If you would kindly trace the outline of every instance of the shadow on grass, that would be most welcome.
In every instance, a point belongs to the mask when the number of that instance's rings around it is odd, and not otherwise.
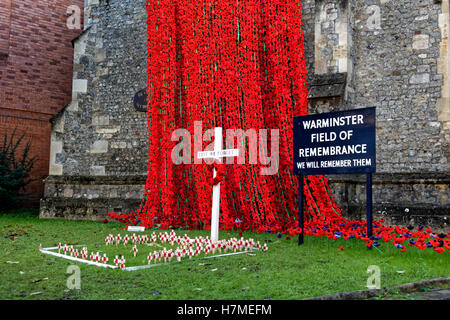
[[[0,207],[0,215],[4,216],[22,218],[35,218],[39,217],[39,208],[21,208],[5,209],[1,209]]]

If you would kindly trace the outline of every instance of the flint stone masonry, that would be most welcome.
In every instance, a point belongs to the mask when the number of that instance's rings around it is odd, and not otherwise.
[[[73,86],[72,90],[73,92],[82,93],[87,93],[87,87],[88,81],[84,79],[74,79],[73,82]]]
[[[316,6],[321,10],[316,10],[315,23],[315,62],[315,70],[316,74],[320,74],[342,72],[347,72],[348,48],[348,23],[347,0],[336,1],[316,0]]]
[[[104,140],[98,140],[100,141],[95,141],[91,147],[90,152],[91,154],[102,153],[107,153],[108,151],[108,141]]]
[[[144,189],[148,152],[147,114],[134,111],[133,98],[135,93],[147,86],[146,14],[145,0],[109,1],[87,0],[85,7],[85,30],[74,42],[74,65],[72,102],[52,120],[53,125],[50,176],[46,181],[45,195],[41,202],[41,216],[50,218],[55,217],[66,217],[72,219],[104,219],[108,211],[112,211],[111,203],[116,203],[115,208],[124,208],[124,212],[134,211],[139,205],[139,201]],[[123,177],[135,177],[122,186]],[[55,188],[61,188],[62,192],[54,193]],[[130,203],[128,207],[123,207],[123,203]]]
[[[413,38],[413,49],[416,50],[424,50],[429,49],[429,39],[430,39],[429,35],[415,35]]]
[[[105,167],[103,166],[91,166],[90,168],[90,172],[91,176],[104,176],[105,174]]]
[[[53,119],[53,124],[64,120],[64,131],[54,131],[54,140],[62,143],[62,151],[54,151],[57,155],[53,164],[62,167],[61,176],[89,176],[93,171],[95,175],[104,174],[113,176],[134,175],[145,175],[148,152],[147,117],[145,113],[136,112],[133,107],[134,93],[146,87],[147,80],[146,71],[147,64],[146,35],[146,19],[145,0],[136,1],[87,1],[84,33],[74,40],[74,79],[73,102]],[[123,143],[133,148],[123,148]]]
[[[420,74],[413,75],[410,79],[410,84],[422,84],[429,83],[430,81],[430,74],[428,73],[418,73]]]
[[[445,138],[449,141],[449,135],[450,107],[450,47],[449,43],[450,25],[450,1],[444,1],[442,4],[442,12],[439,16],[439,25],[442,39],[439,45],[440,55],[437,64],[437,68],[438,74],[441,74],[443,79],[441,96],[437,103],[438,115],[438,120],[445,123],[446,128],[445,133],[446,132]]]
[[[374,176],[374,205],[376,218],[382,217],[391,223],[431,225],[438,229],[447,230],[450,208],[449,192],[450,168],[449,50],[448,45],[449,23],[448,0],[302,0],[306,64],[308,69],[309,105],[310,113],[377,106],[377,172]],[[100,1],[88,0],[85,9],[85,31],[74,43],[74,82],[73,101],[53,121],[52,146],[52,163],[54,170],[47,180],[45,197],[41,202],[41,217],[67,217],[73,219],[104,219],[108,211],[132,212],[138,209],[145,182],[148,152],[147,115],[134,109],[133,100],[135,93],[146,87],[146,19],[145,0],[120,0]],[[363,218],[365,207],[365,179],[358,176],[329,176],[338,203],[345,214]]]

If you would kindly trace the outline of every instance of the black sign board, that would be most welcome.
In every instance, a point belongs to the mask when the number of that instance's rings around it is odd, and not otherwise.
[[[376,170],[376,107],[295,117],[293,123],[293,171],[298,177],[299,186],[304,186],[304,176],[324,174],[347,174],[366,173],[366,192],[367,236],[372,237],[372,175]],[[298,224],[302,231],[299,235],[298,243],[303,245],[304,237],[304,223],[303,204],[304,200],[303,187],[299,187],[299,216]]]
[[[295,117],[293,125],[294,157],[294,175],[339,174],[372,173],[376,171],[376,150],[375,141],[376,137],[375,122],[375,107],[368,108]]]
[[[139,112],[147,112],[147,90],[146,88],[139,91],[135,94],[133,103],[134,105],[135,110]]]

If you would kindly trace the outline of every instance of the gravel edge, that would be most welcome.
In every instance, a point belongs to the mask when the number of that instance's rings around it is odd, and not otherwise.
[[[403,293],[409,293],[418,291],[423,288],[428,286],[437,285],[441,285],[450,283],[450,277],[443,277],[439,278],[410,283],[403,284],[396,286],[386,288],[378,289],[374,289],[362,290],[332,294],[320,296],[304,299],[305,300],[362,300],[371,298],[375,296],[382,295],[386,292],[393,290],[397,290]]]

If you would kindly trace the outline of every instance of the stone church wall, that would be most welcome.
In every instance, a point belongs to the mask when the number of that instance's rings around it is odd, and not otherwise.
[[[51,140],[50,175],[45,182],[45,196],[41,203],[41,217],[81,219],[104,219],[108,211],[127,211],[137,210],[146,179],[148,150],[147,115],[134,109],[133,99],[136,92],[146,87],[147,83],[146,13],[145,0],[107,1],[90,0],[86,2],[85,15],[85,29],[82,35],[74,41],[75,51],[74,56],[73,95],[71,104],[53,118],[53,127]]]
[[[306,45],[310,109],[310,113],[377,106],[377,172],[374,176],[374,190],[375,216],[384,218],[392,223],[413,224],[429,224],[448,229],[448,217],[450,197],[449,186],[449,119],[448,79],[449,75],[448,59],[449,55],[448,42],[449,18],[448,1],[422,0],[384,0],[346,1],[313,0],[304,2]],[[365,217],[365,180],[363,176],[345,176],[329,176],[336,198],[342,209],[355,217]]]
[[[429,224],[443,229],[447,228],[450,209],[449,172],[450,141],[449,70],[449,0],[303,0],[303,12],[310,109],[310,113],[377,106],[377,172],[374,176],[374,205],[376,218],[383,216],[388,222],[407,224]],[[145,180],[147,161],[147,116],[133,109],[133,95],[146,86],[146,26],[145,0],[120,0],[100,1],[90,0],[86,10],[86,30],[75,43],[73,103],[54,119],[52,138],[51,175],[46,182],[46,196],[41,203],[41,217],[104,218],[109,210],[128,212],[137,209]],[[363,176],[329,176],[337,201],[346,214],[363,218],[365,199],[365,180]]]

